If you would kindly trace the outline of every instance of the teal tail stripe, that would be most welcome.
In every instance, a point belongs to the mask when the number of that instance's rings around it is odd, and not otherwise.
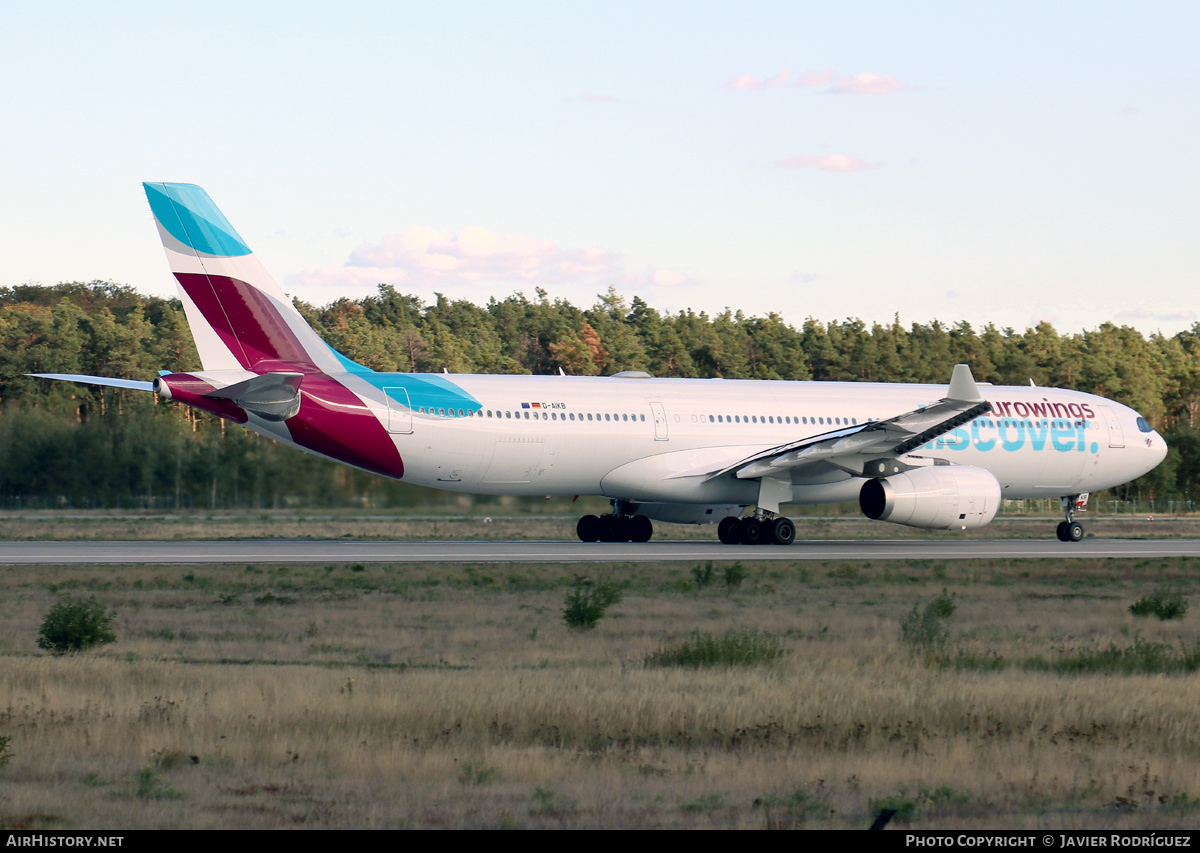
[[[143,183],[153,213],[158,221],[176,240],[198,252],[221,257],[233,257],[251,254],[250,249],[202,188],[193,184],[171,183]]]

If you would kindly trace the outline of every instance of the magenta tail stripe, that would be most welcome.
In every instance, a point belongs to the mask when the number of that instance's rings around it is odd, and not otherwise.
[[[279,311],[266,295],[246,282],[226,276],[185,273],[175,273],[179,283],[244,368],[251,369],[260,361],[268,360],[310,364],[312,359]]]

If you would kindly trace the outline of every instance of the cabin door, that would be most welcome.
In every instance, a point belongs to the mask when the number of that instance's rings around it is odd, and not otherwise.
[[[387,431],[392,434],[411,434],[413,430],[411,406],[406,389],[395,387],[384,387],[384,391],[388,406]]]
[[[1111,448],[1122,448],[1125,446],[1123,436],[1123,432],[1119,420],[1110,407],[1101,405],[1099,408],[1106,423],[1108,434],[1108,446]]]
[[[669,439],[668,430],[668,425],[664,407],[661,402],[651,402],[650,405],[653,415],[655,431],[655,440],[660,441],[665,441]]]

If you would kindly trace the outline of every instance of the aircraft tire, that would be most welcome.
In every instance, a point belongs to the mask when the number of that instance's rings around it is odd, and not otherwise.
[[[718,525],[718,537],[721,543],[728,545],[733,545],[740,544],[741,540],[740,533],[740,519],[733,516],[726,516]]]
[[[1077,522],[1070,522],[1067,527],[1067,541],[1074,542],[1080,542],[1084,536],[1084,531],[1082,525]]]
[[[630,534],[629,541],[637,543],[649,542],[653,534],[653,526],[651,520],[643,516],[633,516],[627,520]]]
[[[751,517],[742,520],[740,527],[741,543],[748,545],[759,545],[764,544],[767,540],[765,526],[756,519]]]
[[[586,515],[581,517],[577,523],[576,531],[579,539],[583,542],[596,542],[600,541],[600,521],[598,517],[594,515]]]
[[[619,519],[610,514],[604,514],[599,517],[598,522],[598,527],[599,541],[608,543],[611,542],[623,541],[620,537],[620,528]]]
[[[795,541],[796,531],[794,523],[788,518],[780,517],[775,519],[771,526],[771,537],[774,544],[781,545],[790,545]]]
[[[1058,524],[1056,530],[1056,535],[1059,541],[1065,542],[1070,541],[1067,534],[1068,522],[1064,521]]]

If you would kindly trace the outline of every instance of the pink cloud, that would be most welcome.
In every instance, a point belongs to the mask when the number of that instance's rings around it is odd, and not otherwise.
[[[896,77],[870,73],[844,75],[832,69],[799,73],[792,84],[799,88],[821,89],[830,94],[885,94],[902,90],[906,88]],[[749,74],[736,77],[724,84],[724,88],[744,91],[769,89],[788,85],[792,77],[792,69],[788,68],[771,78],[760,81],[755,75]]]
[[[622,287],[637,290],[644,290],[652,288],[672,288],[696,283],[695,280],[683,274],[660,268],[647,268],[646,272],[642,275],[629,274],[623,275],[616,279],[616,283]]]
[[[878,164],[870,164],[849,155],[839,154],[821,156],[796,156],[785,158],[775,164],[782,168],[812,168],[834,172],[854,172],[874,168]]]
[[[838,80],[840,76],[837,72],[831,69],[821,71],[807,72],[800,75],[797,81],[797,86],[803,88],[820,88],[834,85]]]
[[[884,94],[900,90],[904,87],[896,77],[867,73],[863,73],[839,78],[828,91],[834,94]]]
[[[432,289],[456,283],[507,282],[518,284],[595,284],[614,282],[633,288],[673,288],[694,282],[687,275],[663,268],[649,267],[642,276],[625,272],[619,255],[601,247],[563,248],[547,240],[470,226],[456,233],[415,225],[401,234],[387,236],[378,242],[358,247],[343,265],[330,265],[309,269],[287,278],[288,287],[335,288],[344,291],[366,290],[380,283]]]
[[[724,84],[723,88],[735,90],[761,90],[785,86],[793,71],[789,68],[783,70],[771,78],[760,81],[753,75],[741,75]]]
[[[373,270],[378,274],[386,271],[411,284],[435,285],[440,281],[506,280],[524,282],[562,283],[607,274],[614,269],[615,257],[602,248],[564,249],[549,241],[520,235],[501,233],[478,227],[467,227],[457,234],[414,225],[402,234],[385,237],[380,243],[361,247],[348,258],[346,267]]]

